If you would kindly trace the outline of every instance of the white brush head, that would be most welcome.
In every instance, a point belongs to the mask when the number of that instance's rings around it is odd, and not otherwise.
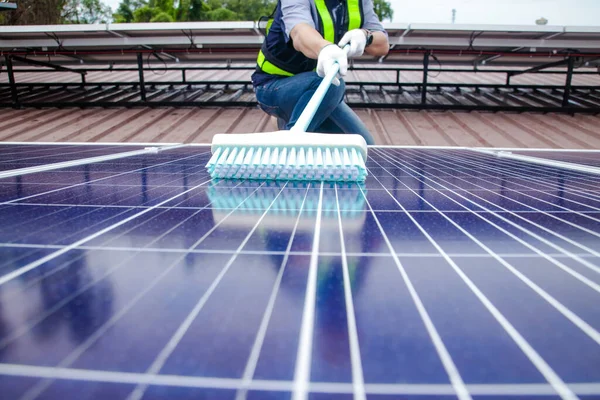
[[[292,133],[288,131],[250,134],[219,134],[214,136],[212,144],[213,156],[206,166],[213,178],[296,180],[353,181],[364,181],[367,174],[365,163],[367,155],[367,145],[363,137],[359,135],[307,133]]]

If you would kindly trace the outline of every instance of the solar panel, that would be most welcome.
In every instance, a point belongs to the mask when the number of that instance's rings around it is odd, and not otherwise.
[[[137,61],[135,48],[155,49],[166,62],[197,62],[201,61],[222,62],[254,62],[263,39],[261,32],[265,25],[252,21],[229,21],[225,22],[198,22],[156,23],[7,26],[0,33],[0,49],[24,55],[30,60],[47,62],[50,55],[54,65],[133,63]],[[383,24],[390,37],[390,43],[395,51],[385,60],[406,63],[422,62],[423,54],[409,54],[408,50],[421,49],[435,50],[436,57],[446,64],[465,65],[523,65],[535,66],[564,60],[564,53],[588,52],[592,64],[599,50],[600,28],[580,26],[496,25],[474,24],[445,24],[391,23],[387,22]],[[500,58],[492,52],[516,53],[514,57],[508,53]],[[362,60],[373,62],[374,58],[366,56]],[[481,64],[482,55],[487,62]]]
[[[600,167],[600,152],[592,152],[586,151],[582,152],[578,151],[523,151],[515,153],[527,156],[531,156],[555,161],[568,162],[596,167]]]
[[[4,171],[68,161],[131,151],[143,149],[143,146],[122,146],[110,145],[106,146],[100,145],[66,145],[59,147],[55,145],[3,145],[0,149],[0,171]]]
[[[368,158],[369,179],[363,184],[212,181],[204,169],[210,150],[204,146],[187,147],[0,180],[0,388],[3,398],[45,399],[71,397],[86,399],[124,398],[129,399],[188,398],[234,399],[407,398],[597,398],[600,394],[600,275],[600,176],[497,157],[471,150],[373,147]],[[0,146],[0,159],[19,155],[47,154],[48,148]],[[66,154],[75,147],[57,147],[52,154]],[[594,153],[583,152],[581,158],[597,159]]]

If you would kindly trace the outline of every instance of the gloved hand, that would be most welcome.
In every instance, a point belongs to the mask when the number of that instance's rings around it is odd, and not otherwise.
[[[349,58],[359,57],[363,55],[366,46],[367,40],[367,36],[364,30],[360,29],[355,29],[349,31],[344,35],[339,43],[339,47],[342,48],[347,44],[350,44],[350,49],[348,55]]]
[[[332,83],[337,86],[341,84],[339,79],[347,74],[348,66],[348,58],[346,52],[335,44],[331,44],[322,48],[318,57],[317,74],[322,78],[326,76],[327,74],[336,63],[339,63],[339,72],[332,82]]]

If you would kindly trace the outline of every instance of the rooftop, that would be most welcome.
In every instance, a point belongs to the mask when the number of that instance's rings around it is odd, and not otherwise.
[[[146,142],[207,143],[218,132],[256,132],[276,129],[274,121],[257,108],[250,80],[258,47],[262,41],[260,26],[253,22],[229,23],[120,24],[7,27],[0,34],[0,48],[4,50],[7,73],[0,73],[0,107],[6,108],[0,117],[0,141]],[[599,148],[600,136],[596,128],[600,120],[600,27],[395,24],[387,24],[393,49],[385,59],[362,58],[355,63],[347,78],[347,103],[356,109],[375,137],[377,144],[408,145],[562,148]]]

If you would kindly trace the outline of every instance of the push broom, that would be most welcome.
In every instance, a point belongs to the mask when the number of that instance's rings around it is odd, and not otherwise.
[[[329,87],[340,70],[337,62],[324,78],[294,126],[288,131],[267,132],[250,134],[218,134],[213,137],[212,146],[212,156],[206,166],[209,173],[213,179],[291,180],[306,181],[327,181],[360,182],[366,180],[367,172],[365,162],[367,155],[367,144],[363,137],[357,134],[330,134],[306,132]],[[348,45],[343,49],[348,51]]]

